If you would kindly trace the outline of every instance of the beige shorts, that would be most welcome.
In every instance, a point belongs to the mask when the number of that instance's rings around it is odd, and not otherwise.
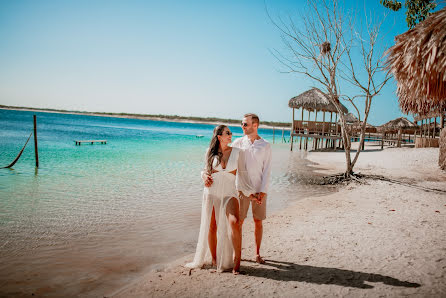
[[[260,205],[255,202],[253,202],[247,197],[242,194],[240,194],[240,220],[242,220],[246,219],[248,211],[250,204],[252,205],[252,213],[254,218],[258,220],[262,220],[266,219],[266,209],[267,195],[265,196],[262,204]]]

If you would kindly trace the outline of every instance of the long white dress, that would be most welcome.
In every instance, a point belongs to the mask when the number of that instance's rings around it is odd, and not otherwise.
[[[212,264],[212,258],[208,243],[208,238],[210,222],[212,215],[212,210],[214,207],[217,226],[217,271],[223,271],[233,268],[233,247],[231,235],[231,231],[226,214],[227,205],[231,198],[236,198],[239,204],[238,189],[248,196],[253,193],[250,181],[245,168],[244,153],[242,149],[236,148],[233,147],[224,170],[220,164],[216,166],[217,160],[215,157],[213,169],[219,172],[212,173],[213,181],[212,187],[204,187],[202,204],[201,221],[200,229],[195,256],[193,262],[184,265],[189,268],[200,268],[204,265]],[[229,173],[237,169],[237,175]]]

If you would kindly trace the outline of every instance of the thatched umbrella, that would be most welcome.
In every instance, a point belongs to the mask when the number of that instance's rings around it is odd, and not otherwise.
[[[402,130],[412,129],[416,129],[418,126],[414,123],[410,121],[406,118],[405,117],[402,117],[395,119],[388,122],[378,127],[379,131],[384,132],[382,133],[398,131],[398,145],[396,146],[400,147],[401,145],[401,138]]]
[[[388,50],[388,56],[387,60],[388,66],[396,78],[398,85],[397,93],[398,93],[400,106],[403,112],[408,113],[414,113],[423,115],[433,111],[438,111],[446,102],[446,8],[443,9],[433,14],[425,20],[417,25],[412,29],[396,37],[396,44]]]
[[[314,111],[333,112],[337,113],[338,112],[335,106],[329,100],[327,95],[317,88],[313,88],[307,91],[306,91],[299,95],[294,97],[289,100],[289,107],[297,109],[302,108],[309,111]],[[348,113],[348,109],[340,103],[341,109],[343,113]]]
[[[398,118],[390,121],[380,126],[379,127],[381,131],[395,131],[399,129],[412,129],[417,128],[417,125],[412,122],[406,118],[404,117],[400,117]]]

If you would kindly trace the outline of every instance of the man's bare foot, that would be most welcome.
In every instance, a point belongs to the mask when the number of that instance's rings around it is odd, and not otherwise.
[[[256,262],[260,264],[265,264],[265,260],[264,259],[259,256],[261,255],[257,255],[256,258]]]
[[[232,272],[234,275],[239,275],[240,274],[240,270],[238,269],[239,270],[233,269]]]

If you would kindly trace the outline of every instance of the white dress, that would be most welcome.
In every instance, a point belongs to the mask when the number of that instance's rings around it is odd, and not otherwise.
[[[245,170],[244,154],[243,150],[238,148],[233,148],[227,162],[226,168],[224,170],[221,165],[216,166],[217,160],[215,157],[213,169],[219,172],[212,173],[213,181],[212,187],[204,187],[202,204],[201,221],[200,229],[196,251],[194,259],[192,263],[187,263],[185,266],[189,268],[201,268],[203,265],[212,264],[212,258],[208,243],[208,238],[210,222],[212,215],[212,210],[214,207],[217,226],[217,271],[223,271],[233,268],[233,247],[231,235],[231,231],[226,214],[226,208],[228,203],[232,197],[236,198],[239,204],[238,193],[238,189],[248,196],[253,193],[246,169]],[[229,173],[237,169],[237,175]]]

